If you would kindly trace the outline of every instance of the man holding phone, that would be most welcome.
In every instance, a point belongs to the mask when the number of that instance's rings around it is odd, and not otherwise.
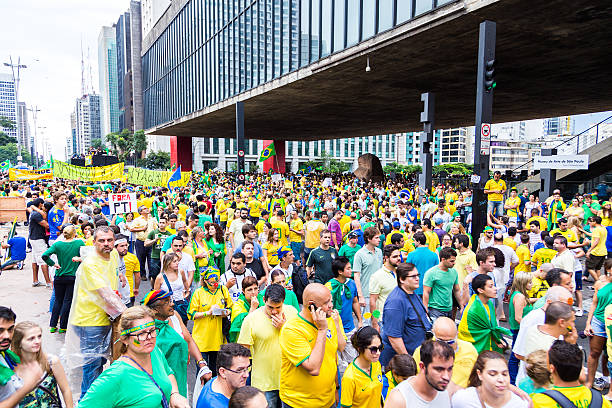
[[[280,334],[281,358],[281,372],[280,395],[283,407],[297,408],[320,407],[331,407],[337,400],[337,362],[336,355],[338,351],[343,351],[346,345],[346,340],[338,312],[333,309],[332,296],[330,290],[320,283],[312,283],[306,286],[303,295],[304,304],[308,305],[295,317],[289,320],[284,324]]]

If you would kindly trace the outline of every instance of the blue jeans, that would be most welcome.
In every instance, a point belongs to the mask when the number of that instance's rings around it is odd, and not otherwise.
[[[508,363],[509,372],[510,380],[511,384],[515,385],[516,377],[518,372],[519,366],[520,361],[518,360],[512,351]],[[517,337],[519,330],[511,330],[513,335],[512,340],[512,347],[513,347]]]
[[[429,314],[432,321],[435,321],[437,318],[442,317],[447,317],[451,319],[452,319],[452,310],[450,311],[442,311],[438,309],[432,308],[430,306],[429,310]]]
[[[503,201],[488,201],[487,204],[487,213],[492,213],[494,216],[499,217],[502,215],[504,210],[503,205]]]
[[[268,403],[268,407],[271,408],[281,408],[281,403],[279,395],[279,390],[275,390],[271,391],[265,391],[264,394]]]
[[[84,363],[83,368],[80,399],[82,399],[93,382],[103,372],[103,366],[106,361],[105,355],[109,352],[110,345],[111,325],[107,326],[74,326],[75,331],[80,341],[80,349],[83,356]]]
[[[290,245],[293,252],[294,256],[296,260],[301,260],[301,253],[304,245],[303,242],[291,242]]]
[[[139,261],[140,267],[140,273],[142,278],[146,279],[146,267],[147,265],[150,272],[151,267],[151,253],[152,247],[145,247],[143,241],[137,239],[134,244],[135,248],[136,255]]]

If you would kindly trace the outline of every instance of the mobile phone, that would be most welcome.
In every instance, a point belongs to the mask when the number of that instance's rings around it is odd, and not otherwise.
[[[314,302],[315,301],[309,301],[308,305],[308,309],[310,312],[311,308],[311,307],[315,307],[315,311],[317,307]]]

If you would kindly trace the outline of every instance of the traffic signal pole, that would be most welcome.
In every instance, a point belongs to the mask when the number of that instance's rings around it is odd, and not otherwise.
[[[474,163],[474,172],[476,177],[472,179],[473,184],[472,221],[472,244],[475,252],[480,236],[487,224],[487,197],[484,193],[484,186],[489,178],[490,151],[493,93],[496,86],[495,77],[495,57],[496,23],[491,21],[484,21],[480,24],[479,36],[476,106]]]
[[[243,102],[236,102],[236,142],[237,160],[238,184],[245,185],[245,156],[244,125],[244,107]]]
[[[423,123],[424,130],[421,142],[421,154],[422,172],[419,176],[419,186],[421,190],[425,192],[425,196],[428,196],[432,187],[432,173],[433,155],[431,150],[431,146],[433,142],[435,102],[435,93],[421,93],[421,100],[424,104],[424,109],[421,113],[420,121]]]

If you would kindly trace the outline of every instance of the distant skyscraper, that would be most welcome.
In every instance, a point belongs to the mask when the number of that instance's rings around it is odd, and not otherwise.
[[[28,111],[25,102],[18,102],[19,118],[19,125],[18,127],[19,135],[18,139],[21,146],[22,151],[30,152],[30,133],[28,123]]]
[[[140,3],[136,1],[131,1],[129,10],[120,16],[115,27],[116,35],[117,69],[119,124],[119,129],[126,129],[133,131],[142,129],[144,123],[142,97],[141,44],[142,40]]]
[[[144,39],[159,19],[164,13],[171,3],[171,0],[141,0],[142,20],[142,38]]]
[[[108,133],[120,131],[119,122],[118,89],[117,75],[117,57],[115,24],[111,27],[104,26],[101,30],[98,39],[98,60],[99,84],[101,103],[101,130],[103,139]]]
[[[100,106],[100,96],[95,94],[89,94],[77,99],[74,114],[74,126],[75,131],[73,137],[72,152],[78,154],[85,154],[92,145],[93,141],[102,139],[101,129]],[[72,115],[71,122],[73,121]]]
[[[15,125],[12,129],[0,127],[2,131],[11,137],[17,139],[17,125],[16,121],[17,115],[17,107],[15,83],[11,74],[0,74],[0,116],[7,118],[15,123]]]
[[[507,140],[524,141],[526,136],[525,129],[526,125],[524,121],[520,121],[516,122],[511,122],[492,124],[492,135],[500,139]]]
[[[543,137],[552,136],[566,136],[573,135],[574,129],[574,120],[572,116],[561,116],[563,117],[558,117],[546,119],[543,122]]]
[[[77,153],[75,148],[77,145],[77,140],[76,133],[77,135],[76,122],[76,113],[77,112],[73,111],[70,116],[71,126],[71,131],[70,135],[66,137],[66,150],[65,155],[67,162],[72,156]]]

